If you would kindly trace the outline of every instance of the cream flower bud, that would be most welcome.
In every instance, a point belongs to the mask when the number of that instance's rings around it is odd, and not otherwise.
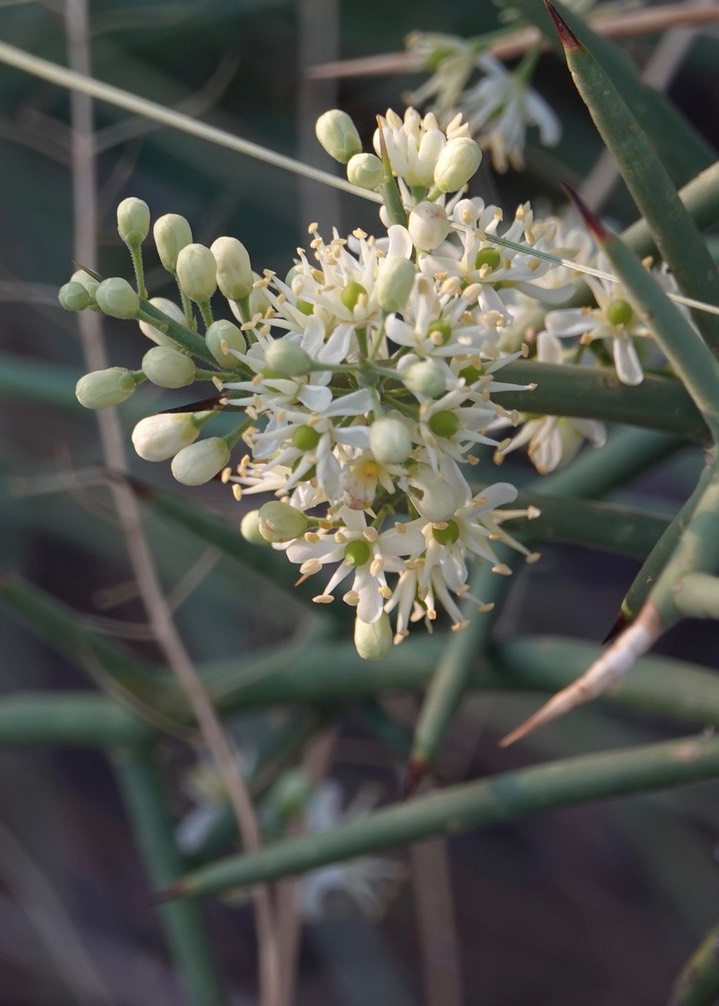
[[[185,324],[185,320],[184,313],[178,305],[166,298],[162,297],[156,297],[149,300],[150,304],[179,323]],[[166,334],[158,328],[145,321],[140,321],[139,326],[142,333],[148,338],[159,345],[168,346],[174,348],[176,344],[172,337]]]
[[[404,384],[412,393],[419,397],[438,398],[445,392],[445,380],[444,373],[437,364],[429,360],[417,362],[409,366],[401,375]]]
[[[220,319],[209,326],[205,336],[208,348],[215,359],[220,365],[226,368],[233,368],[239,366],[239,360],[233,353],[229,352],[230,349],[245,353],[247,348],[245,337],[239,328],[225,319]],[[224,343],[226,348],[222,349]]]
[[[214,256],[209,248],[201,244],[193,243],[182,248],[177,257],[176,272],[178,281],[183,292],[192,300],[199,303],[205,303],[211,299],[217,288],[217,264]]]
[[[265,355],[265,361],[268,367],[280,375],[286,377],[300,376],[307,373],[311,364],[311,359],[305,350],[290,338],[284,337],[275,340],[267,348]]]
[[[375,459],[382,464],[390,464],[401,463],[407,460],[412,450],[412,441],[406,425],[402,420],[391,417],[380,417],[370,425],[370,449]]]
[[[174,274],[176,270],[177,259],[180,251],[186,246],[191,244],[193,239],[191,228],[187,220],[178,214],[166,214],[157,219],[153,228],[153,235],[160,260],[164,268]]]
[[[468,136],[460,136],[449,140],[440,155],[435,166],[434,175],[434,183],[443,192],[455,192],[460,190],[476,172],[481,162],[482,153],[477,143]]]
[[[68,311],[81,311],[93,304],[93,299],[85,287],[78,282],[70,281],[62,286],[58,292],[58,301],[63,308]]]
[[[259,511],[259,529],[262,536],[267,542],[280,542],[291,541],[302,536],[310,525],[310,522],[303,512],[283,501],[274,500],[264,504]]]
[[[354,643],[358,654],[362,659],[370,661],[378,661],[383,659],[389,652],[392,647],[393,637],[389,616],[383,611],[378,620],[371,623],[363,622],[360,618],[355,618],[354,635]]]
[[[315,131],[318,140],[328,154],[340,163],[347,164],[351,157],[362,150],[362,144],[357,130],[350,116],[346,113],[337,109],[332,109],[322,114],[316,122]]]
[[[415,266],[409,260],[399,256],[389,256],[380,263],[377,278],[375,284],[375,293],[380,307],[387,312],[401,312],[407,304],[414,282],[416,273]]]
[[[121,367],[114,367],[89,373],[80,378],[76,385],[75,393],[80,404],[89,409],[98,410],[120,404],[132,396],[137,386],[137,382],[131,372]]]
[[[132,436],[133,445],[138,455],[146,461],[158,462],[167,460],[177,454],[181,449],[194,442],[200,432],[201,424],[199,420],[205,417],[207,413],[165,413],[141,419],[133,429]]]
[[[117,220],[118,232],[123,242],[129,246],[141,244],[148,235],[150,226],[150,211],[148,205],[141,199],[134,197],[128,197],[119,204],[117,210]]]
[[[196,486],[204,484],[212,479],[226,466],[230,456],[230,449],[224,439],[220,437],[211,437],[197,442],[183,448],[173,457],[171,468],[174,478],[182,484],[189,486]]]
[[[118,277],[112,277],[101,282],[97,288],[95,298],[98,306],[103,313],[109,316],[122,319],[128,319],[136,317],[139,307],[139,298],[137,293],[125,279]]]
[[[252,544],[265,545],[269,544],[265,538],[261,535],[259,524],[259,510],[253,510],[246,513],[243,517],[240,523],[240,533],[245,540]]]
[[[95,300],[96,291],[100,284],[100,281],[96,279],[85,271],[81,269],[74,272],[70,278],[70,282],[78,283],[84,287],[93,301]]]
[[[369,190],[376,190],[384,180],[385,172],[381,161],[376,155],[369,153],[358,153],[351,157],[347,164],[347,178],[353,184]]]
[[[427,201],[422,201],[410,212],[407,226],[412,242],[417,249],[429,252],[438,247],[447,236],[450,230],[450,224],[445,209],[436,203]]]
[[[174,348],[166,346],[156,346],[146,352],[142,361],[142,369],[146,377],[155,385],[165,388],[178,388],[187,386],[194,381],[196,370],[195,364],[188,356]]]
[[[216,274],[217,284],[222,294],[230,300],[240,300],[248,296],[252,289],[254,281],[249,255],[244,245],[236,238],[223,236],[216,239],[210,247],[217,264]]]

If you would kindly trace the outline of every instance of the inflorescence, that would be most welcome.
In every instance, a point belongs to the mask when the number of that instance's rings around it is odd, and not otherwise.
[[[458,115],[443,130],[432,113],[422,116],[410,107],[403,117],[390,110],[378,120],[373,152],[365,152],[351,118],[336,109],[319,117],[316,134],[326,151],[346,166],[350,182],[382,194],[381,237],[359,231],[323,240],[314,224],[286,277],[253,271],[246,247],[234,237],[219,237],[209,248],[194,242],[188,221],[172,213],[156,219],[152,232],[161,263],[176,279],[181,303],[147,296],[140,247],[150,232],[150,210],[142,200],[128,197],[118,207],[118,229],[133,258],[136,285],[118,277],[102,280],[81,269],[59,293],[68,310],[96,309],[116,318],[134,319],[152,343],[136,372],[116,367],[82,376],[75,391],[81,404],[94,410],[124,402],[144,380],[164,388],[183,388],[197,381],[213,382],[196,411],[160,413],[138,421],[131,436],[136,451],[145,461],[170,461],[175,479],[196,486],[216,477],[230,485],[237,501],[263,494],[271,499],[242,517],[241,531],[248,540],[283,550],[302,578],[318,577],[317,603],[333,603],[337,591],[355,611],[355,644],[363,658],[379,659],[421,619],[430,627],[443,608],[456,631],[468,623],[463,597],[479,609],[489,607],[469,592],[469,563],[487,562],[499,576],[511,572],[494,551],[501,541],[531,560],[534,556],[503,528],[506,521],[527,511],[498,509],[514,502],[518,491],[506,481],[487,485],[486,465],[525,443],[538,470],[549,471],[572,458],[584,436],[597,446],[605,437],[600,423],[511,413],[492,399],[495,392],[529,387],[502,381],[502,367],[529,354],[525,343],[508,350],[503,335],[539,304],[548,311],[545,329],[531,343],[540,360],[578,363],[596,340],[612,339],[619,378],[631,384],[643,379],[632,337],[645,336],[616,285],[610,295],[597,288],[597,308],[560,309],[573,287],[571,269],[550,259],[591,257],[587,236],[554,219],[538,220],[526,202],[505,227],[501,209],[465,192],[481,161],[481,150]],[[236,411],[240,421],[229,434],[199,437],[220,412]],[[212,303],[219,291],[232,318],[215,319]],[[510,438],[502,432],[526,420],[523,429]]]

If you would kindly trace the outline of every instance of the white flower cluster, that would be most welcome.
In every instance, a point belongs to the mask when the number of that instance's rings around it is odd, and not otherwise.
[[[515,438],[497,441],[496,431],[527,419],[492,400],[495,393],[529,387],[502,381],[502,367],[527,353],[502,349],[502,331],[538,303],[550,309],[567,299],[569,271],[550,259],[588,253],[555,219],[537,220],[526,203],[506,226],[501,209],[465,195],[465,186],[480,164],[481,152],[458,117],[443,131],[435,118],[409,109],[402,118],[390,110],[380,119],[372,153],[365,153],[350,117],[339,111],[326,112],[317,123],[319,141],[346,166],[349,177],[383,194],[383,234],[377,238],[360,231],[325,241],[311,225],[309,247],[299,250],[287,277],[253,272],[247,250],[236,238],[220,237],[209,247],[195,243],[185,218],[170,213],[155,222],[153,232],[160,260],[177,281],[182,306],[162,298],[146,299],[139,248],[150,229],[150,211],[140,199],[125,199],[118,212],[119,231],[133,254],[138,290],[118,277],[102,281],[81,271],[60,291],[60,300],[69,310],[98,309],[115,317],[135,318],[152,345],[135,372],[116,367],[80,378],[76,395],[87,408],[100,408],[124,402],[145,379],[163,388],[186,387],[199,379],[215,386],[187,411],[164,412],[139,421],[131,435],[136,451],[145,461],[170,461],[175,479],[192,486],[220,476],[239,500],[263,494],[272,498],[243,517],[242,532],[247,539],[283,550],[302,580],[318,575],[317,604],[331,604],[338,593],[355,611],[355,645],[363,658],[379,659],[407,636],[411,624],[423,619],[429,628],[443,609],[455,630],[467,625],[463,597],[482,610],[486,603],[470,595],[469,568],[473,561],[486,562],[499,576],[511,572],[497,557],[494,544],[501,541],[533,558],[502,526],[519,512],[505,509],[518,495],[510,483],[490,483],[485,466],[525,443],[538,470],[549,471],[573,457],[583,436],[598,446],[604,433],[598,423],[532,416]],[[562,362],[559,336],[575,332],[571,323],[561,331],[562,310],[551,310],[537,344],[540,361]],[[221,436],[199,437],[220,411],[240,414],[236,428]],[[214,319],[210,303],[219,288],[235,320]],[[246,453],[232,464],[232,450],[241,442]],[[481,491],[467,473],[476,469]]]

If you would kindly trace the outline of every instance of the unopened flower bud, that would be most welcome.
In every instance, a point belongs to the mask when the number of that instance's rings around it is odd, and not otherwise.
[[[97,288],[95,298],[98,306],[103,313],[109,316],[121,319],[128,319],[136,317],[140,306],[138,294],[126,280],[120,277],[112,277],[101,282]]]
[[[476,172],[481,162],[482,153],[477,143],[468,136],[460,136],[449,140],[438,158],[434,171],[434,183],[443,192],[455,192],[460,190]]]
[[[177,257],[176,271],[179,284],[184,293],[192,300],[198,303],[206,303],[211,299],[217,288],[217,264],[214,256],[209,248],[201,244],[193,243],[182,248]]]
[[[101,282],[83,270],[81,269],[74,272],[70,278],[70,282],[78,283],[84,287],[88,293],[92,301],[94,302],[97,289]]]
[[[412,441],[406,425],[402,420],[391,417],[380,417],[370,425],[370,449],[375,459],[382,464],[397,464],[406,461],[412,451]]]
[[[245,353],[247,348],[245,337],[239,328],[225,319],[220,319],[209,326],[205,336],[208,348],[215,359],[222,367],[233,368],[239,366],[239,359],[228,350],[235,350],[241,353]]]
[[[178,305],[166,298],[162,297],[150,298],[149,304],[153,306],[179,323],[185,324],[185,318],[184,313]],[[172,338],[157,327],[145,321],[139,321],[139,327],[143,334],[152,341],[162,346],[175,347],[176,343]]]
[[[85,287],[78,282],[70,281],[62,286],[58,292],[58,299],[61,306],[68,311],[81,311],[87,308],[93,303],[93,299]]]
[[[130,371],[121,367],[113,367],[106,369],[89,373],[80,378],[76,385],[75,393],[80,404],[89,409],[97,410],[106,408],[120,404],[132,396],[137,386],[137,381]]]
[[[217,263],[216,276],[217,284],[222,294],[230,300],[241,300],[250,295],[254,281],[249,255],[244,245],[236,238],[224,236],[216,239],[210,247]]]
[[[444,207],[433,202],[422,201],[410,212],[407,227],[414,246],[421,251],[431,251],[438,247],[447,236],[450,230],[450,224]]]
[[[376,155],[369,153],[358,153],[351,157],[347,164],[347,178],[353,184],[368,190],[375,190],[384,182],[385,172],[381,161]]]
[[[312,778],[304,769],[294,768],[283,773],[269,791],[266,798],[271,808],[285,821],[293,818],[303,809],[311,795],[314,785]]]
[[[305,350],[290,338],[284,337],[272,342],[267,348],[265,355],[265,362],[271,370],[284,377],[292,377],[306,374],[309,370],[311,363],[311,359]]]
[[[165,413],[141,419],[132,430],[132,441],[137,454],[146,461],[158,462],[168,460],[189,444],[193,443],[199,434],[202,425],[201,421],[208,413]]]
[[[148,205],[141,199],[134,197],[128,197],[119,204],[117,210],[117,219],[118,233],[125,244],[129,246],[138,245],[142,243],[148,235],[150,226],[150,211]]]
[[[193,382],[196,372],[195,364],[188,356],[174,348],[167,346],[156,346],[146,352],[142,361],[142,369],[146,377],[155,385],[165,388],[178,388],[187,386]]]
[[[246,513],[243,517],[240,524],[240,532],[243,538],[250,543],[261,545],[268,545],[267,540],[261,535],[259,524],[259,510],[253,510]]]
[[[199,441],[181,449],[174,457],[171,464],[171,468],[174,478],[182,484],[189,486],[196,486],[204,484],[216,476],[228,463],[230,456],[230,449],[223,437],[212,437]]]
[[[439,398],[445,391],[445,380],[444,373],[437,364],[429,360],[425,360],[414,363],[402,372],[402,380],[407,388],[418,397]]]
[[[154,223],[153,234],[159,257],[164,268],[174,274],[176,270],[177,260],[179,253],[183,248],[192,243],[192,232],[188,221],[183,217],[177,214],[165,214]]]
[[[371,623],[363,622],[360,618],[355,618],[354,637],[354,643],[358,654],[362,659],[370,661],[378,661],[383,659],[389,652],[392,647],[393,638],[389,616],[383,611],[378,620]]]
[[[282,542],[295,540],[303,535],[311,523],[303,512],[283,501],[274,500],[264,504],[259,511],[259,529],[262,536],[267,542]]]
[[[357,130],[350,116],[346,113],[337,109],[333,109],[324,113],[318,118],[315,129],[317,138],[327,153],[340,163],[347,164],[351,157],[362,150],[362,144]]]
[[[400,312],[405,308],[413,286],[416,274],[415,266],[409,260],[399,256],[391,256],[381,261],[375,285],[375,291],[378,303],[382,309],[388,312]]]

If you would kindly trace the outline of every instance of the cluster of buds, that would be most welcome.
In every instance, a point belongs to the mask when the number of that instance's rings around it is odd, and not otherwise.
[[[333,603],[337,590],[355,611],[355,644],[363,658],[379,659],[407,636],[411,623],[424,620],[429,628],[443,609],[456,631],[468,623],[464,600],[481,610],[488,605],[470,593],[469,568],[473,561],[488,563],[499,576],[511,572],[494,550],[503,541],[531,560],[533,556],[503,528],[519,511],[505,509],[518,495],[513,485],[488,479],[485,470],[513,444],[496,438],[496,429],[522,421],[493,400],[494,392],[528,387],[501,381],[501,367],[526,355],[526,345],[511,353],[502,349],[502,331],[532,304],[562,302],[562,272],[547,253],[570,254],[558,245],[558,222],[536,220],[529,204],[522,204],[507,227],[501,209],[466,195],[466,186],[481,161],[481,151],[459,118],[442,130],[434,117],[409,109],[403,118],[391,111],[379,118],[373,153],[365,153],[352,120],[343,112],[329,111],[317,122],[317,135],[325,149],[345,165],[351,181],[382,194],[382,235],[374,238],[359,230],[325,241],[311,225],[308,249],[300,249],[286,277],[253,271],[246,247],[234,237],[220,237],[208,247],[194,242],[188,221],[172,213],[158,218],[151,229],[160,260],[177,282],[179,303],[146,295],[141,247],[152,227],[148,206],[131,197],[118,208],[118,231],[132,254],[136,283],[77,272],[59,293],[68,310],[96,309],[113,317],[134,319],[151,343],[137,372],[115,367],[80,378],[76,396],[87,408],[102,408],[124,402],[144,380],[163,388],[181,388],[202,380],[213,384],[196,405],[142,419],[131,434],[136,452],[146,461],[170,461],[174,477],[191,486],[219,477],[241,501],[264,493],[271,499],[243,516],[241,531],[248,540],[284,551],[304,579],[320,574],[316,603]],[[239,422],[224,435],[200,436],[220,412],[238,414]],[[220,297],[229,317],[214,319]]]

